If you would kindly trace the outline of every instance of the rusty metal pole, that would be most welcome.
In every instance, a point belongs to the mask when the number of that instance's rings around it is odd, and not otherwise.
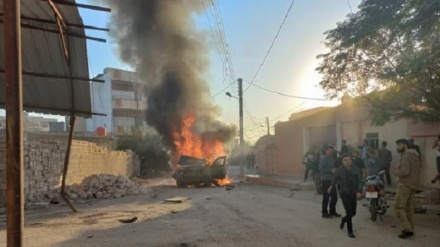
[[[73,138],[73,134],[75,121],[75,116],[72,114],[70,118],[70,127],[68,141],[63,171],[62,182],[60,194],[62,198],[67,204],[71,209],[74,213],[78,212],[77,210],[71,202],[67,195],[65,191],[67,174],[68,172],[69,163],[70,159],[71,147]]]
[[[23,117],[22,78],[21,47],[20,14],[20,0],[3,0],[4,24],[4,51],[5,55],[4,59],[5,67],[5,84],[6,126],[6,141],[7,145],[6,149],[7,181],[7,196],[6,200],[7,212],[7,247],[19,247],[23,246],[24,205],[23,180],[23,132],[22,115]]]

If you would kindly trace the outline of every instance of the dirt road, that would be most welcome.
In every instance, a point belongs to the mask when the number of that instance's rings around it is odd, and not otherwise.
[[[348,239],[346,232],[338,229],[339,219],[321,219],[320,214],[320,198],[309,191],[302,191],[292,194],[289,190],[244,183],[229,191],[224,188],[179,189],[168,186],[159,186],[153,194],[136,197],[130,197],[113,200],[103,200],[79,206],[80,214],[71,214],[66,206],[53,206],[47,209],[28,212],[25,231],[25,246],[39,247],[58,246],[162,246],[166,247],[185,246],[217,246],[226,247],[249,246],[360,246],[437,246],[440,241],[440,217],[435,215],[417,215],[417,223],[416,236],[410,240],[397,239],[398,229],[394,227],[398,224],[390,214],[381,222],[370,222],[367,209],[359,205],[358,214],[354,220],[356,239]],[[174,196],[184,196],[192,199],[179,204],[164,204],[164,200]],[[0,238],[0,245],[4,247],[5,237],[4,223],[1,223]],[[127,219],[137,216],[137,222],[126,224],[120,223],[118,219]],[[338,202],[339,213],[344,211]]]

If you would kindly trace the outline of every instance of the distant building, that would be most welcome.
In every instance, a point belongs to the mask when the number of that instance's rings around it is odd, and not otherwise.
[[[29,113],[25,112],[24,114],[23,112],[23,126],[25,131],[34,132],[64,132],[65,130],[65,124],[64,122],[60,122],[55,118],[40,117],[34,116],[30,116]],[[0,116],[0,130],[5,130],[6,128],[6,117],[4,116]]]
[[[98,127],[106,127],[108,136],[117,136],[126,133],[131,133],[132,127],[145,127],[144,115],[147,103],[144,91],[139,81],[136,73],[134,72],[111,68],[105,68],[103,73],[94,78],[105,80],[105,83],[90,83],[91,90],[92,110],[93,113],[106,114],[106,116],[93,115],[90,119],[77,119],[75,126],[75,132],[96,132]]]

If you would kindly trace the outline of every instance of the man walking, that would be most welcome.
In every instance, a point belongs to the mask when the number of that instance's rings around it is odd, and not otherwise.
[[[390,169],[392,158],[392,154],[390,150],[388,149],[387,148],[387,142],[385,141],[382,142],[382,146],[379,150],[379,156],[381,168],[381,170],[385,171],[385,172],[387,183],[390,187],[391,186],[391,182]],[[383,175],[381,175],[381,179],[385,184],[385,180]]]
[[[396,216],[400,222],[400,224],[403,229],[399,237],[403,239],[410,237],[414,235],[414,215],[415,193],[418,186],[418,181],[421,165],[420,158],[416,150],[412,149],[409,149],[409,142],[405,139],[400,139],[396,141],[397,146],[397,150],[401,155],[400,164],[398,168],[394,170],[394,174],[398,177],[395,201],[395,212]]]
[[[359,169],[352,165],[352,157],[348,154],[343,154],[342,157],[342,167],[338,169],[334,178],[331,185],[328,190],[328,193],[330,193],[334,190],[336,184],[339,184],[339,192],[346,214],[341,221],[340,227],[342,230],[347,223],[348,237],[355,238],[353,231],[352,218],[356,215],[357,199],[361,199],[362,186],[362,182],[361,173]]]
[[[341,215],[336,212],[337,194],[336,190],[332,190],[329,194],[328,188],[330,187],[334,177],[335,167],[334,169],[333,151],[334,151],[332,146],[328,146],[326,149],[326,154],[321,160],[320,164],[321,182],[321,187],[323,195],[322,206],[322,217],[325,218],[340,217]],[[328,206],[330,210],[328,212]]]

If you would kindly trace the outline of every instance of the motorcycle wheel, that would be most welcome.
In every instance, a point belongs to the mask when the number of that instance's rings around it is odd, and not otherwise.
[[[369,210],[370,208],[371,219],[372,221],[376,221],[377,219],[377,199],[371,199],[370,201]]]
[[[382,213],[381,211],[381,215],[385,215],[386,211],[387,213],[387,209],[388,207],[387,202],[385,198],[381,197],[379,203]]]

